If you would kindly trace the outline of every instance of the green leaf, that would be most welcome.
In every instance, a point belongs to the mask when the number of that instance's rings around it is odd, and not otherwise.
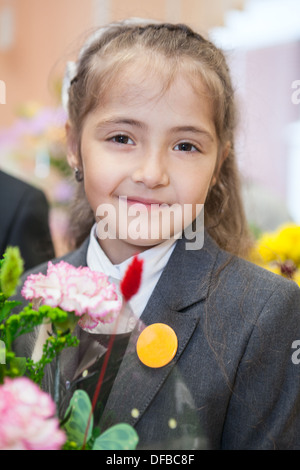
[[[80,447],[83,445],[85,433],[88,422],[89,417],[92,407],[90,399],[88,395],[85,391],[81,390],[76,390],[73,395],[68,408],[65,414],[65,418],[70,412],[70,416],[64,426],[69,441],[74,442]],[[90,423],[88,434],[87,437],[87,441],[89,440],[92,434],[93,424],[93,416]]]
[[[3,384],[6,373],[6,369],[5,365],[1,364],[0,365],[0,385],[2,385]]]
[[[43,346],[43,353],[41,358],[39,361],[35,362],[30,359],[27,359],[27,375],[29,378],[40,386],[42,386],[42,382],[44,375],[45,370],[45,366],[53,361],[65,348],[74,347],[79,346],[79,339],[69,333],[63,334],[59,333],[58,336],[50,336],[46,341]]]
[[[0,340],[0,364],[5,364],[6,362],[6,347],[4,342]]]
[[[7,247],[3,257],[3,261],[1,264],[0,276],[0,280],[1,290],[5,296],[9,297],[13,295],[19,282],[20,277],[23,272],[24,268],[24,263],[22,258],[18,247]]]
[[[9,315],[11,311],[15,306],[20,305],[21,305],[21,302],[15,301],[8,301],[8,300],[4,302],[4,303],[0,308],[0,322],[1,322],[6,319]]]
[[[25,357],[14,357],[14,358],[10,360],[9,365],[10,365],[10,369],[14,375],[20,377],[24,375],[26,371],[26,361],[27,361]]]
[[[133,450],[135,449],[139,439],[137,434],[133,427],[128,424],[124,423],[120,423],[108,429],[95,440],[94,445],[92,450]]]

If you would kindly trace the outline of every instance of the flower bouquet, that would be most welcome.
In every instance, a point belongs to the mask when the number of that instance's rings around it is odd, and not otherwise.
[[[277,231],[264,233],[258,237],[250,256],[251,261],[275,273],[294,281],[300,286],[300,226],[293,224],[285,224],[278,227]]]
[[[14,294],[23,270],[23,265],[18,248],[9,247],[0,263],[0,449],[56,450],[60,449],[75,450],[102,450],[135,449],[138,442],[138,437],[134,429],[126,423],[117,424],[103,432],[95,426],[93,416],[119,323],[126,315],[126,310],[117,297],[115,284],[109,283],[106,275],[92,271],[85,267],[76,268],[62,261],[55,265],[49,262],[47,274],[29,275],[23,286],[21,295],[31,302],[17,314],[12,314],[12,310],[22,303],[11,299]],[[88,331],[102,324],[114,322],[113,330],[96,384],[92,400],[85,390],[77,389],[72,395],[63,417],[59,417],[60,393],[60,358],[63,351],[67,348],[79,347],[79,340],[73,332],[78,325]],[[31,332],[37,327],[44,328],[46,332],[41,351],[35,358],[16,357],[13,346],[15,341],[23,335]],[[142,262],[135,256],[119,287],[125,304],[139,289],[142,271]],[[54,397],[42,390],[42,385],[46,367],[55,363]]]

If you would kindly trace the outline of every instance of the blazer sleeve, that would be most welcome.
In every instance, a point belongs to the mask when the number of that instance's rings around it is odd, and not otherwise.
[[[46,198],[43,192],[35,188],[28,187],[25,192],[17,208],[7,244],[14,246],[19,246],[25,265],[25,271],[37,265],[54,257],[54,250],[48,221],[49,213],[49,206]]]
[[[277,285],[266,302],[254,326],[238,368],[223,430],[222,449],[300,449],[300,366],[295,359],[295,341],[300,340],[300,289],[293,281],[288,281]]]

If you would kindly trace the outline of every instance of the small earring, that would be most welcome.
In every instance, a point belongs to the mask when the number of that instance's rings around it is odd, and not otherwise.
[[[74,169],[75,178],[77,182],[79,182],[83,181],[83,175],[81,171],[76,167]]]

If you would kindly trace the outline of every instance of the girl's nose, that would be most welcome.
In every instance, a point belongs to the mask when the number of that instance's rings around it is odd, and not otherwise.
[[[161,186],[167,186],[169,182],[169,178],[166,166],[163,157],[159,154],[152,155],[146,156],[142,159],[137,167],[132,174],[132,178],[134,182],[138,183],[138,182],[142,183],[146,186],[151,189]]]

